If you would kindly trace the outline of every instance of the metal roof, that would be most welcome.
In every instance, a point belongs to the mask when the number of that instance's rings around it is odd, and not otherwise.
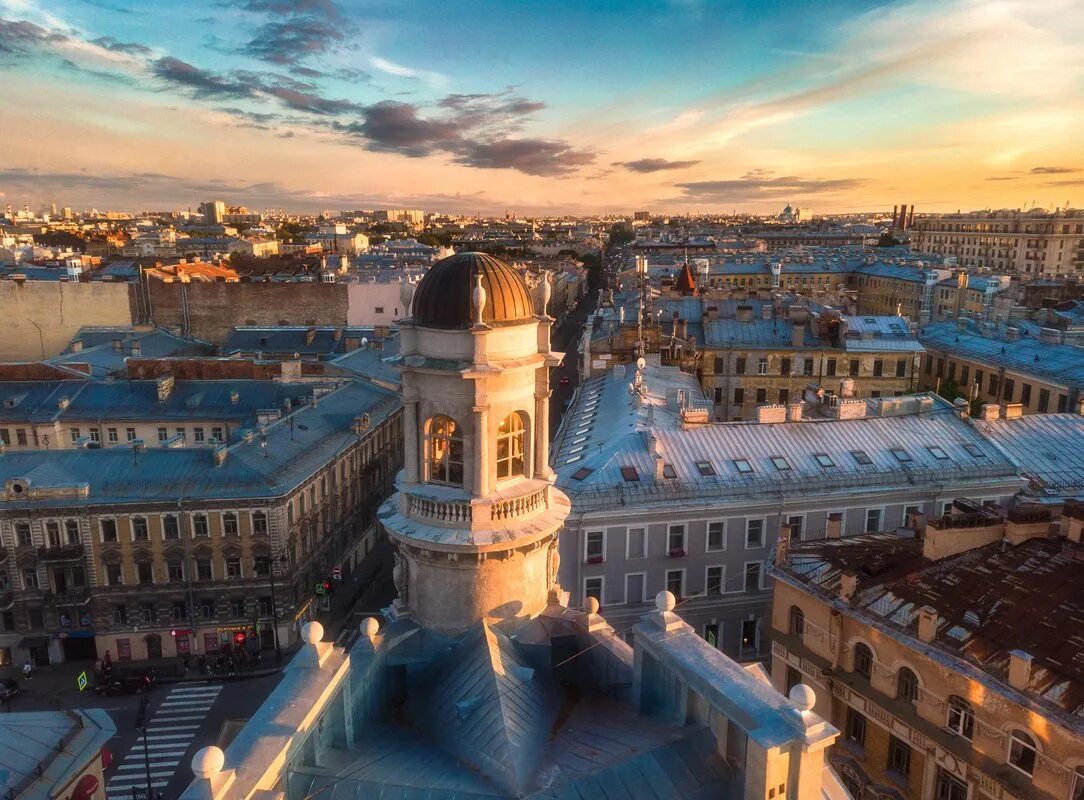
[[[1019,465],[1024,476],[1029,479],[1031,489],[1043,497],[1084,497],[1084,415],[1075,414],[1043,414],[1027,415],[1016,419],[979,421],[974,424],[987,437],[1009,453]]]
[[[1043,342],[1028,334],[1013,342],[990,338],[968,331],[960,331],[952,321],[927,325],[919,330],[919,339],[927,348],[942,351],[948,354],[981,362],[992,369],[1003,368],[1049,382],[1074,388],[1084,388],[1084,348]]]

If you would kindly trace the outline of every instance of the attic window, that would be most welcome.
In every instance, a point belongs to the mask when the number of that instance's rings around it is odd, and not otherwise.
[[[696,466],[701,476],[709,477],[717,474],[714,467],[710,461],[696,461]]]
[[[792,468],[786,458],[781,456],[770,457],[773,464],[778,471],[788,471]]]
[[[855,450],[850,452],[852,456],[859,465],[866,466],[874,464],[864,450]]]
[[[935,446],[931,446],[927,448],[930,453],[938,460],[948,460],[949,457],[945,451],[941,447]]]
[[[752,466],[747,459],[740,458],[733,460],[733,463],[738,472],[744,474],[748,474],[754,471]]]
[[[624,466],[620,468],[623,479],[628,482],[634,482],[640,480],[637,470],[634,466]]]
[[[986,453],[982,451],[979,447],[971,443],[965,443],[962,448],[974,458],[986,458]]]
[[[581,481],[588,477],[594,470],[588,467],[581,467],[571,476],[573,480]]]
[[[826,468],[834,467],[835,463],[829,455],[821,453],[814,456],[820,466]]]
[[[891,451],[892,455],[901,463],[907,463],[912,461],[912,458],[906,450],[901,448],[892,448]]]
[[[665,463],[663,468],[663,472],[664,478],[672,479],[676,477],[676,471],[671,463]]]

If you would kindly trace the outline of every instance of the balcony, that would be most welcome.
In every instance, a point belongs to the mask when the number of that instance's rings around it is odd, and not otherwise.
[[[84,555],[84,546],[80,543],[75,543],[57,546],[44,546],[37,549],[38,560],[45,563],[62,562],[77,560],[82,560]]]
[[[50,599],[53,605],[57,607],[83,606],[90,600],[90,590],[86,587],[79,587],[77,588],[71,588],[63,592],[59,592],[53,593]]]

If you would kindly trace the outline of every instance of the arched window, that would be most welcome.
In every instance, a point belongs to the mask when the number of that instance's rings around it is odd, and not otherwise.
[[[501,421],[497,434],[497,479],[502,480],[518,476],[525,475],[525,430],[521,416],[517,413],[512,413]]]
[[[1025,731],[1017,729],[1012,731],[1010,738],[1008,759],[1009,764],[1030,776],[1034,772],[1037,750],[1034,739]]]
[[[801,609],[796,606],[792,606],[790,610],[789,623],[789,628],[790,634],[799,638],[803,638],[805,625],[804,614]]]
[[[450,417],[439,415],[429,419],[426,442],[427,481],[435,483],[459,486],[463,486],[463,441],[461,427]]]
[[[874,660],[872,652],[868,646],[862,643],[858,643],[855,647],[854,654],[854,672],[868,680],[871,679]]]
[[[951,732],[970,740],[973,734],[974,720],[974,713],[969,703],[961,697],[953,695],[949,697],[948,704],[947,727]]]
[[[917,702],[919,694],[919,684],[917,676],[912,670],[906,667],[901,667],[897,673],[897,698],[906,702],[913,704]]]

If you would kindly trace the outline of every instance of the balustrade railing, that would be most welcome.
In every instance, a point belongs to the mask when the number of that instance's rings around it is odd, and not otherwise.
[[[512,519],[535,512],[545,506],[545,488],[531,494],[498,501],[492,505],[491,518],[496,521]]]
[[[425,498],[414,495],[409,495],[409,512],[411,516],[425,518],[440,522],[470,524],[472,517],[470,502],[458,501],[444,501]]]

